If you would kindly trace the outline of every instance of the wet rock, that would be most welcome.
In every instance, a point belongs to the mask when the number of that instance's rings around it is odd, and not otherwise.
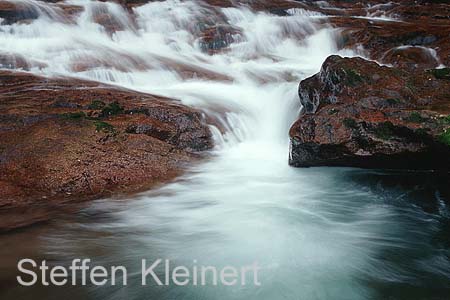
[[[30,66],[30,65],[23,56],[16,55],[14,54],[0,53],[0,68],[9,69],[16,69],[29,70]]]
[[[97,2],[92,4],[91,9],[91,18],[94,23],[100,24],[108,34],[112,34],[118,31],[131,30],[135,30],[134,26],[135,22],[134,15],[133,13],[127,14],[126,10],[126,6],[121,6],[116,3],[107,3]],[[121,17],[118,17],[118,12],[121,12]]]
[[[100,25],[110,34],[111,34],[117,31],[122,31],[126,29],[122,23],[118,20],[106,12],[101,12],[103,13],[98,13],[94,15],[93,20],[96,23]]]
[[[387,51],[381,59],[381,62],[391,65],[395,67],[404,68],[412,71],[416,69],[432,69],[438,67],[440,63],[435,50],[428,48],[420,46],[404,46],[400,47],[397,47]]]
[[[0,51],[0,68],[9,69],[20,69],[25,71],[29,71],[30,69],[35,68],[41,69],[46,67],[48,66],[44,63],[38,62],[34,60],[30,59],[27,59],[21,55],[9,53],[1,53]]]
[[[299,88],[300,99],[303,106],[302,114],[291,128],[290,164],[297,167],[320,166],[352,166],[374,168],[390,168],[450,170],[450,81],[434,75],[437,70],[410,72],[401,69],[385,67],[360,58],[342,58],[338,56],[331,56],[324,63],[319,73],[301,82]]]
[[[210,132],[200,112],[182,105],[174,100],[121,89],[92,82],[72,79],[49,79],[28,74],[0,71],[0,191],[0,210],[11,214],[18,210],[23,218],[3,218],[0,222],[0,230],[30,224],[37,219],[23,211],[39,207],[40,212],[47,210],[50,214],[54,207],[61,207],[61,203],[68,203],[148,189],[156,184],[172,179],[180,173],[186,165],[202,158],[201,152],[213,146]],[[38,219],[42,221],[42,213]]]
[[[201,36],[198,41],[200,48],[205,52],[213,53],[225,48],[229,46],[230,44],[239,40],[242,38],[241,33],[239,29],[232,26],[226,25],[217,25],[215,26],[209,27],[203,30]]]
[[[267,11],[268,12],[273,11],[274,13],[279,12],[286,9],[297,7],[303,7],[302,3],[298,3],[293,1],[285,0],[262,0],[258,1],[250,0],[243,0],[238,3],[242,5],[248,6],[255,10]],[[211,5],[221,7],[232,7],[236,6],[236,2],[231,0],[206,0],[205,2]]]
[[[450,5],[444,1],[410,1],[404,0],[382,3],[378,1],[337,1],[331,0],[326,2],[320,1],[302,2],[305,9],[333,17],[322,20],[324,26],[331,25],[339,29],[341,36],[339,43],[341,48],[357,49],[364,55],[379,61],[391,50],[399,47],[410,46],[421,46],[437,52],[437,56],[444,65],[450,64],[450,30],[449,21]],[[416,62],[420,69],[427,68],[428,59],[425,65],[421,67],[421,62]]]
[[[9,25],[18,22],[24,22],[35,19],[39,18],[39,13],[37,9],[31,6],[27,6],[19,2],[16,3],[12,2],[2,1],[0,4],[0,19],[1,23]]]

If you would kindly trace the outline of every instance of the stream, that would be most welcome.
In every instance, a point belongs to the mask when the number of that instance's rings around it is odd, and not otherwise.
[[[180,99],[183,104],[195,107],[218,120],[221,128],[210,125],[216,145],[208,159],[191,167],[176,181],[128,199],[101,199],[91,203],[73,215],[63,215],[49,223],[16,231],[0,236],[0,299],[225,299],[334,299],[446,299],[450,293],[450,214],[447,204],[450,191],[447,179],[429,173],[337,168],[296,169],[288,166],[288,129],[298,116],[300,105],[297,89],[300,81],[318,72],[325,58],[332,54],[347,56],[364,55],[358,51],[338,50],[339,32],[326,24],[326,16],[298,9],[292,10],[285,16],[253,11],[246,7],[217,8],[198,1],[167,0],[133,8],[135,18],[116,3],[75,0],[64,3],[83,7],[83,12],[72,20],[55,4],[24,0],[19,2],[34,9],[40,17],[30,23],[0,24],[0,52],[12,53],[25,57],[31,66],[30,72],[51,77],[66,76],[97,81],[148,93]],[[74,258],[88,258],[100,265],[124,265],[129,272],[127,285],[44,287],[19,287],[15,279],[17,261],[25,257],[48,260],[52,264],[69,265]],[[140,285],[140,261],[144,260],[169,259],[175,265],[191,266],[195,263],[220,267],[259,264],[261,285],[211,286]],[[230,40],[228,48],[208,53],[200,38],[201,26],[222,23]],[[94,20],[106,13],[118,31],[110,32]]]

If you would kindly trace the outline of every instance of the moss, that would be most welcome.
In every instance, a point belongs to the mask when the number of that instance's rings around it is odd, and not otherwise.
[[[391,69],[396,76],[401,77],[405,75],[404,72],[405,71],[401,71],[403,70],[396,68],[392,68],[394,69]]]
[[[449,146],[450,146],[450,129],[445,130],[439,137],[439,140],[440,142]]]
[[[110,124],[106,122],[100,121],[95,121],[94,124],[96,128],[96,131],[99,132],[112,133],[116,133],[115,127]]]
[[[333,108],[329,110],[328,113],[330,115],[334,115],[338,113],[338,110],[334,108]]]
[[[88,109],[95,110],[103,109],[104,108],[106,104],[102,101],[98,100],[94,100],[88,105]]]
[[[363,78],[362,77],[356,70],[352,69],[347,69],[346,71],[345,69],[346,77],[346,82],[348,85],[355,86],[360,83],[363,82]]]
[[[63,118],[73,120],[78,120],[82,119],[86,117],[86,114],[84,112],[80,111],[81,112],[71,112],[62,114]]]
[[[397,98],[389,98],[385,100],[387,101],[386,102],[390,105],[395,105],[401,103],[401,100]]]
[[[417,91],[417,89],[414,83],[415,82],[413,82],[409,80],[409,81],[406,82],[406,86],[412,93],[416,93]]]
[[[426,121],[427,119],[422,117],[420,113],[416,112],[412,112],[406,120],[409,122],[418,123],[422,123]]]
[[[431,129],[428,128],[419,128],[415,130],[415,133],[419,135],[420,136],[425,136],[427,135],[429,130]]]
[[[357,123],[354,119],[350,118],[345,118],[343,121],[344,126],[347,126],[345,127],[353,129],[357,128]]]
[[[112,102],[102,109],[101,114],[103,117],[107,116],[116,115],[120,114],[124,112],[124,108],[120,106],[121,105],[117,102]]]
[[[441,123],[446,124],[450,124],[450,115],[447,116],[442,118],[441,119]]]
[[[393,129],[394,125],[390,122],[382,122],[384,123],[380,123],[376,128],[374,132],[376,136],[377,137],[381,139],[386,140],[390,139],[393,135]]]
[[[340,79],[338,75],[334,72],[330,75],[332,76],[330,77],[333,84],[338,84],[340,81]]]
[[[436,69],[428,70],[435,78],[439,79],[443,79],[450,80],[450,68],[443,68],[439,69]]]

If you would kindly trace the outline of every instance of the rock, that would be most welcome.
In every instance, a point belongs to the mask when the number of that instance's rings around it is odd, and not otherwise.
[[[104,28],[106,32],[110,34],[127,29],[122,22],[106,11],[107,12],[96,12],[92,18],[93,18],[93,22],[94,22],[100,25]]]
[[[234,27],[229,25],[216,25],[204,29],[201,34],[201,36],[198,40],[199,45],[203,52],[214,53],[227,47],[232,43],[242,39],[242,34],[240,29]]]
[[[343,28],[342,39],[342,47],[355,49],[359,46],[365,50],[370,58],[381,61],[393,49],[406,46],[418,46],[432,50],[435,50],[437,55],[443,64],[448,64],[450,61],[450,27],[447,22],[423,23],[395,22],[373,21],[362,19],[353,19],[345,17],[343,18],[333,18],[333,25]],[[422,61],[416,61],[419,66]]]
[[[400,46],[387,51],[381,59],[381,62],[391,65],[395,67],[407,69],[411,71],[418,69],[432,69],[438,67],[440,63],[435,50],[421,46]]]
[[[49,218],[55,207],[63,207],[62,203],[70,203],[143,190],[172,179],[179,174],[185,166],[202,158],[202,151],[210,149],[213,145],[210,131],[205,123],[202,113],[172,100],[87,81],[72,79],[51,79],[23,73],[0,71],[0,191],[0,212],[3,216],[0,221],[0,230],[9,229]]]
[[[0,24],[9,25],[16,23],[30,23],[39,18],[40,16],[45,15],[52,18],[54,13],[63,17],[64,21],[68,23],[73,23],[76,16],[78,16],[84,9],[80,6],[69,4],[59,0],[51,1],[45,0],[47,1],[18,1],[14,2],[4,1],[0,1]],[[47,6],[42,5],[42,2],[47,2],[52,5],[50,11]]]
[[[21,55],[9,53],[4,53],[0,52],[0,68],[7,69],[20,69],[26,71],[28,71],[33,68],[43,69],[44,68],[48,66],[44,63],[38,62],[34,60],[30,59],[27,59]]]
[[[319,12],[332,17],[323,20],[324,26],[330,24],[341,31],[340,47],[343,48],[364,50],[363,54],[374,60],[383,61],[383,57],[388,56],[393,49],[406,46],[419,46],[436,52],[440,62],[446,65],[450,64],[450,16],[450,4],[443,1],[412,1],[402,0],[393,2],[381,3],[377,1],[331,1],[325,3],[320,1],[314,2],[303,2],[307,10]],[[416,63],[419,68],[424,69],[429,67],[429,60],[425,59],[425,65],[421,65],[422,53]],[[408,63],[406,67],[410,68],[413,65]]]
[[[290,130],[290,164],[298,167],[321,166],[349,166],[373,168],[450,170],[450,81],[445,77],[446,69],[441,70],[437,69],[412,73],[401,69],[385,67],[361,58],[342,58],[338,56],[330,56],[324,63],[319,73],[301,82],[299,88],[300,100],[303,106],[302,114]]]
[[[39,18],[39,12],[35,7],[27,5],[24,3],[16,2],[18,3],[3,1],[0,4],[0,19],[1,23],[9,25],[18,22],[27,22],[31,20]]]
[[[0,53],[0,68],[9,69],[16,69],[29,70],[30,66],[30,65],[24,57],[20,55],[5,53]]]
[[[251,7],[254,10],[269,12],[273,11],[275,15],[276,14],[280,14],[282,10],[292,8],[300,7],[304,7],[304,4],[299,2],[287,0],[261,0],[257,1],[251,0],[243,0],[238,2],[239,4]],[[205,2],[212,6],[223,7],[236,7],[236,2],[232,0],[206,0]]]

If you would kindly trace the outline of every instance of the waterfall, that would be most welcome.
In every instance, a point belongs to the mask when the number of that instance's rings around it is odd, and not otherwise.
[[[0,54],[23,58],[27,63],[27,71],[46,76],[67,76],[103,82],[140,91],[179,99],[185,104],[197,107],[220,120],[223,136],[218,136],[219,130],[213,128],[218,146],[223,142],[235,143],[251,139],[285,141],[289,125],[293,122],[299,109],[296,87],[301,79],[318,71],[323,60],[329,55],[337,52],[334,30],[317,22],[319,15],[302,10],[292,10],[290,16],[277,16],[262,12],[255,12],[246,7],[218,8],[199,1],[177,1],[151,2],[128,11],[117,3],[80,0],[67,1],[59,6],[31,0],[13,2],[38,12],[39,17],[28,22],[0,26]],[[67,7],[80,7],[79,12],[68,15]],[[213,41],[205,41],[206,32],[212,32],[219,37],[212,37]],[[204,50],[211,44],[217,48],[214,54]]]

